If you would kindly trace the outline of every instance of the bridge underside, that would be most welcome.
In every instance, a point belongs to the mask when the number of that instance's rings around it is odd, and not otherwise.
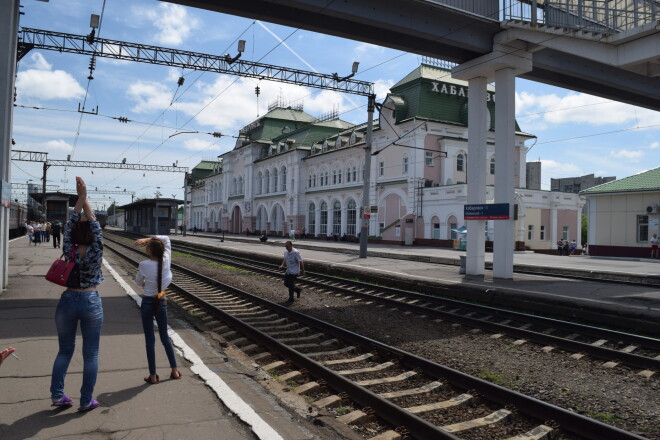
[[[250,18],[341,37],[450,61],[461,64],[492,52],[495,35],[503,31],[496,11],[491,19],[429,2],[417,0],[354,0],[348,1],[308,0],[244,0],[240,2],[233,0],[163,0],[168,2]],[[520,77],[660,111],[660,86],[657,79],[570,53],[546,48],[539,50],[537,46],[533,52],[533,69]],[[498,5],[497,1],[490,4]]]

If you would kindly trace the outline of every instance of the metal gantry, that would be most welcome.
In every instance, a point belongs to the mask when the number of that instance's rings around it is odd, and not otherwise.
[[[85,35],[79,35],[28,28],[22,28],[19,34],[18,53],[19,59],[33,48],[147,63],[194,70],[207,71],[280,82],[370,97],[374,92],[374,84],[370,82],[338,77],[332,74],[325,74],[242,60],[233,61],[224,56],[206,54],[101,38],[91,38]]]

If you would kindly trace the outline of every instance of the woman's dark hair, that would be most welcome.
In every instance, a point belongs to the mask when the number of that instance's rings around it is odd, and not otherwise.
[[[158,260],[158,266],[157,283],[158,293],[160,293],[162,289],[162,278],[163,258],[165,250],[165,247],[162,241],[156,238],[151,238],[146,246],[150,253],[150,255]]]
[[[91,229],[89,221],[78,221],[73,227],[71,231],[71,238],[72,244],[81,245],[88,245],[92,243],[94,237]]]

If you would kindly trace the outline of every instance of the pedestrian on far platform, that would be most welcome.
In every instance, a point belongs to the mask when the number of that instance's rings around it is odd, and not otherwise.
[[[572,255],[574,254],[576,250],[577,244],[575,239],[573,239],[570,244],[570,254],[568,255]]]
[[[653,234],[649,242],[651,246],[651,259],[658,258],[658,248],[659,240],[657,236],[657,234]]]
[[[61,223],[59,222],[53,222],[51,228],[51,232],[53,240],[53,248],[60,248],[61,236]]]
[[[303,259],[299,251],[293,247],[291,241],[287,241],[285,244],[286,252],[285,250],[282,264],[280,265],[280,269],[286,269],[284,280],[284,284],[289,290],[289,297],[287,302],[294,302],[294,292],[296,293],[298,298],[300,298],[302,288],[295,286],[295,282],[298,276],[304,273],[304,266]]]

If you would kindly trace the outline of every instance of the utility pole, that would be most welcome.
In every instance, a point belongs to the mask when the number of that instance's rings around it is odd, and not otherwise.
[[[362,204],[359,258],[367,258],[367,248],[369,232],[370,212],[370,176],[371,160],[372,146],[373,124],[373,120],[375,104],[375,95],[368,96],[368,116],[367,129],[365,139],[365,166],[364,170]]]

